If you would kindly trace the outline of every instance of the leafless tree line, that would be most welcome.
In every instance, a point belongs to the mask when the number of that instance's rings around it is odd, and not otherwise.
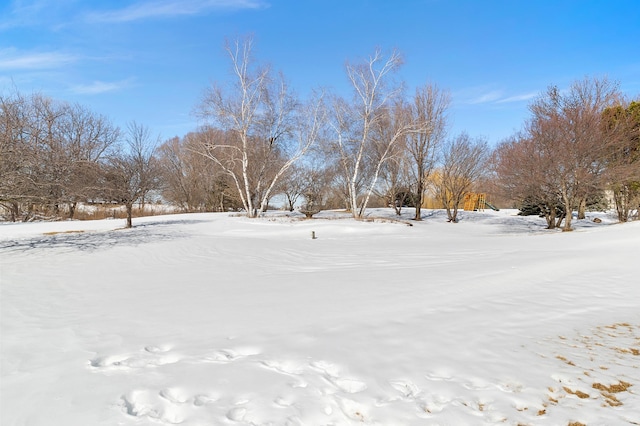
[[[352,96],[348,98],[322,91],[314,94],[307,102],[300,101],[289,89],[283,75],[275,76],[271,69],[257,64],[252,55],[252,39],[248,39],[226,44],[226,51],[230,60],[232,80],[228,85],[217,83],[206,92],[198,111],[206,126],[194,134],[200,143],[182,142],[188,151],[198,153],[211,161],[225,187],[234,189],[236,200],[251,218],[257,216],[267,208],[270,199],[277,194],[284,195],[290,210],[301,197],[306,211],[310,212],[330,203],[348,209],[355,218],[362,218],[373,197],[382,197],[399,209],[408,197],[417,208],[415,219],[421,219],[420,207],[428,185],[430,175],[437,163],[446,135],[449,94],[432,83],[416,89],[414,96],[407,99],[403,85],[394,79],[402,63],[402,56],[396,50],[387,54],[378,49],[364,60],[346,64],[345,70],[352,89]],[[480,163],[485,159],[480,155],[471,160]]]
[[[411,96],[397,76],[403,60],[399,53],[376,50],[371,56],[344,66],[352,91],[350,98],[319,90],[303,101],[290,89],[284,76],[261,64],[253,57],[253,40],[248,38],[226,43],[231,78],[207,88],[196,110],[203,124],[189,134],[159,143],[145,127],[132,121],[124,131],[84,107],[51,100],[43,96],[2,95],[0,99],[0,204],[13,220],[26,219],[40,211],[59,217],[63,210],[71,218],[78,202],[93,201],[125,205],[130,227],[133,203],[144,202],[151,193],[186,211],[243,211],[252,218],[262,214],[276,195],[282,197],[289,210],[299,209],[310,217],[322,208],[344,208],[360,219],[373,201],[395,208],[399,215],[404,205],[415,206],[415,220],[420,220],[427,192],[445,208],[450,222],[458,222],[458,209],[465,195],[481,182],[489,182],[518,206],[533,205],[547,220],[548,227],[571,229],[571,212],[577,209],[582,216],[588,203],[607,189],[612,192],[620,220],[626,221],[637,211],[640,198],[638,147],[640,128],[640,103],[624,101],[616,85],[603,78],[577,81],[566,93],[552,86],[530,105],[531,114],[522,131],[491,149],[485,140],[464,134],[448,135],[450,94],[431,82],[414,89]]]
[[[37,217],[60,217],[64,214],[73,219],[78,202],[116,202],[126,205],[128,216],[128,226],[131,226],[131,210],[133,204],[159,185],[158,174],[148,129],[133,122],[124,133],[110,123],[108,119],[81,106],[56,101],[41,95],[24,96],[18,93],[0,96],[0,205],[10,220],[28,220]]]

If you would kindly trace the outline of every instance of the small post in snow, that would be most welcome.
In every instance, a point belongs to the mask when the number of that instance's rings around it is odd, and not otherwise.
[[[311,237],[312,239],[316,239],[316,236],[315,231],[311,231]]]

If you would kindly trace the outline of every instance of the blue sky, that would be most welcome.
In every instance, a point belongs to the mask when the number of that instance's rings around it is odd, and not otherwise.
[[[192,113],[206,88],[214,81],[228,81],[228,62],[223,50],[224,40],[254,34],[256,58],[282,71],[295,90],[304,97],[313,87],[327,87],[341,95],[350,96],[344,65],[366,57],[376,48],[401,50],[406,61],[399,74],[410,90],[430,82],[450,91],[452,98],[450,134],[465,131],[495,143],[519,130],[528,115],[527,104],[551,83],[562,88],[583,77],[605,77],[618,81],[622,91],[632,98],[640,96],[640,0],[553,0],[113,0],[11,0],[0,3],[0,92],[9,94],[15,87],[23,94],[38,92],[56,99],[77,102],[107,117],[122,128],[133,119],[164,139],[185,134],[199,125]]]

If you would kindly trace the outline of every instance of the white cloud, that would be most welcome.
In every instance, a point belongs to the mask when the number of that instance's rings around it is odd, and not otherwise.
[[[77,57],[66,53],[58,52],[20,52],[15,49],[12,48],[0,50],[0,70],[26,70],[45,69],[58,68],[76,61]]]
[[[63,17],[65,22],[78,8],[77,0],[12,0],[3,10],[0,5],[0,31],[2,31],[14,28],[39,26],[37,27],[60,28],[68,24],[58,22],[58,18]]]
[[[127,22],[152,18],[167,18],[184,15],[194,15],[214,10],[229,10],[256,9],[268,6],[264,1],[260,0],[165,0],[163,1],[146,1],[135,3],[125,8],[117,10],[102,12],[95,12],[87,15],[87,20],[95,22]]]
[[[473,104],[488,103],[497,101],[502,95],[502,91],[495,90],[480,95],[467,101],[466,103]]]
[[[95,81],[89,84],[81,85],[77,85],[72,88],[72,91],[79,94],[90,94],[88,95],[117,91],[127,87],[131,85],[133,79],[125,79],[127,80],[115,81],[113,82]]]
[[[517,102],[526,101],[534,98],[540,94],[537,92],[531,92],[529,93],[515,95],[505,98],[498,100],[497,103],[504,103]]]
[[[484,104],[494,104],[513,103],[527,101],[533,99],[540,94],[537,92],[531,92],[509,95],[505,94],[505,90],[492,88],[485,86],[481,86],[477,87],[473,87],[460,90],[454,96],[459,99],[461,104],[473,105]]]

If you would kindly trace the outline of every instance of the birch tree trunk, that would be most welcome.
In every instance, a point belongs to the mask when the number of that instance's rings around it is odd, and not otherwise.
[[[398,70],[402,63],[402,58],[396,50],[386,57],[380,50],[376,50],[367,60],[356,64],[347,64],[346,71],[354,93],[354,102],[347,102],[339,98],[334,105],[336,113],[332,127],[335,132],[335,144],[340,157],[339,161],[347,186],[349,208],[354,218],[359,219],[363,217],[380,175],[381,167],[388,159],[394,145],[409,132],[416,130],[416,124],[405,114],[395,114],[403,108],[400,97],[401,93],[401,86],[392,84],[391,75]],[[377,155],[367,155],[375,151]]]
[[[224,87],[217,83],[206,92],[199,110],[201,117],[223,131],[226,136],[208,140],[197,151],[221,167],[233,180],[248,217],[256,217],[266,209],[278,181],[292,165],[302,157],[315,141],[325,121],[325,113],[323,94],[315,95],[308,105],[300,103],[290,92],[282,74],[275,77],[269,68],[257,65],[252,57],[253,40],[249,38],[226,44],[226,51],[231,62],[233,83]]]

